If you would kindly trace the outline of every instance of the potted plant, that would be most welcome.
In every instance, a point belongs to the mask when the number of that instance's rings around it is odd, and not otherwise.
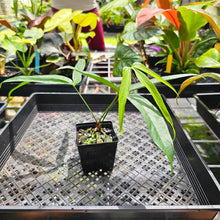
[[[124,24],[129,20],[131,19],[131,15],[133,11],[133,6],[135,2],[134,0],[124,1],[115,0],[108,2],[108,3],[101,6],[99,10],[100,16],[102,20],[103,24],[103,27],[104,31],[109,32],[120,33],[122,32],[124,28]]]
[[[143,29],[148,32],[158,30],[157,36],[163,40],[156,43],[166,51],[166,57],[157,63],[166,63],[166,73],[174,72],[179,73],[185,72],[188,73],[200,73],[200,66],[197,65],[196,61],[203,53],[209,49],[211,49],[218,40],[218,31],[216,34],[210,33],[205,33],[205,38],[198,35],[202,28],[208,21],[212,23],[216,22],[219,23],[219,18],[216,14],[215,9],[215,4],[212,2],[205,2],[193,4],[194,3],[184,6],[176,6],[168,0],[166,1],[155,1],[157,8],[152,7],[144,8],[138,13],[137,22],[138,31],[143,30]],[[213,18],[211,17],[211,13],[213,13]],[[146,7],[149,4],[145,4]],[[162,17],[158,15],[163,15]]]
[[[113,83],[93,73],[82,71],[85,65],[85,60],[79,60],[76,67],[62,67],[65,68],[69,68],[73,69],[73,75],[72,80],[64,76],[57,75],[53,76],[53,77],[49,75],[33,76],[28,77],[24,76],[20,76],[9,79],[0,84],[8,82],[21,82],[19,87],[30,82],[36,82],[60,84],[67,84],[73,86],[76,90],[75,86],[81,79],[82,74],[92,78],[110,87],[116,91],[116,95],[114,99],[103,113],[101,117],[98,119],[95,117],[91,109],[88,105],[82,94],[78,92],[78,94],[87,107],[91,113],[94,119],[96,125],[96,129],[101,128],[104,120],[106,116],[110,110],[112,106],[118,102],[118,111],[120,130],[122,134],[123,130],[123,120],[125,111],[125,107],[127,100],[133,104],[142,114],[145,120],[151,136],[156,145],[165,153],[170,163],[171,167],[171,173],[173,173],[173,164],[172,166],[174,152],[173,141],[175,137],[175,130],[173,124],[172,119],[168,111],[160,94],[157,89],[153,83],[145,74],[148,74],[160,81],[166,85],[170,88],[175,91],[175,90],[168,82],[164,80],[158,75],[140,63],[135,63],[130,67],[125,67],[123,71],[123,75],[120,87],[117,86]],[[158,109],[150,102],[145,98],[138,94],[133,93],[135,86],[131,85],[131,75],[133,71],[142,84],[150,91],[155,102],[158,107]],[[171,136],[164,118],[165,118],[171,127],[173,131],[173,139]],[[13,91],[18,88],[14,88],[9,94],[9,97]]]

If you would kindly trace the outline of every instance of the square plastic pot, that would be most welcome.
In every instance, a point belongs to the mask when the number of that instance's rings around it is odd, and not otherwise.
[[[76,145],[77,145],[80,157],[82,168],[85,174],[87,174],[90,172],[96,173],[96,172],[100,173],[111,172],[113,169],[115,159],[115,155],[117,148],[118,139],[114,131],[113,126],[111,121],[104,121],[101,127],[111,129],[111,136],[113,137],[113,141],[111,142],[92,144],[80,144],[78,140],[78,138],[76,138]],[[92,127],[92,128],[96,127],[94,122],[90,123],[76,124],[76,128],[77,134],[80,129],[86,129]]]

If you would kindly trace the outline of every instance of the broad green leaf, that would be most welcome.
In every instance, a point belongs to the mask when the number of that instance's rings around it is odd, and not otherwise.
[[[137,31],[136,26],[136,22],[131,21],[131,22],[126,23],[124,27],[124,31],[125,33],[129,32],[133,32]]]
[[[164,119],[157,108],[150,102],[145,98],[140,95],[136,94],[131,94],[128,96],[128,100],[140,111],[144,118],[146,122],[150,135],[152,138],[154,142],[166,155],[170,163],[171,167],[171,173],[173,173],[173,163],[174,149],[173,142],[166,123]]]
[[[74,70],[72,75],[72,79],[74,83],[74,85],[75,85],[81,82],[82,78],[82,74],[78,71],[76,69],[80,69],[78,70],[83,71],[85,69],[86,63],[85,59],[79,59],[75,66],[77,68]]]
[[[118,111],[119,119],[120,131],[122,134],[123,130],[123,120],[124,116],[125,106],[129,93],[131,82],[131,68],[127,67],[126,66],[123,70],[123,75],[121,84],[119,92],[118,105],[119,106]]]
[[[67,21],[63,21],[60,25],[59,23],[58,28],[61,32],[63,32],[67,34],[71,34],[72,37],[73,32],[73,28],[71,23],[70,20],[65,20]]]
[[[115,59],[113,71],[114,76],[115,75],[122,75],[123,68],[126,67],[130,67],[135,62],[142,62],[142,57],[140,56],[129,47],[122,44],[119,44],[116,49],[114,57]]]
[[[82,33],[79,33],[79,38],[82,39],[87,39],[89,37],[93,38],[94,36],[95,38],[95,34],[96,35],[94,31],[89,31],[91,32],[84,33],[80,32]]]
[[[11,36],[16,34],[16,32],[13,32],[15,31],[8,29],[6,29],[0,32],[0,41],[3,41],[6,35],[7,36]]]
[[[51,18],[46,21],[44,29],[44,32],[48,32],[53,30],[54,29],[58,26],[63,24],[64,22],[66,25],[66,22],[72,20],[73,16],[77,15],[75,14],[79,14],[83,11],[79,10],[72,12],[72,9],[68,8],[66,9],[62,9],[55,13]]]
[[[119,8],[127,6],[130,3],[132,3],[136,1],[137,0],[115,0],[111,1],[107,4],[106,4],[102,7],[99,9],[99,13],[101,16],[104,12],[108,12],[111,11],[116,8]]]
[[[157,27],[153,27],[147,28],[147,29],[143,27],[143,28],[140,27],[137,31],[133,32],[128,32],[122,35],[122,37],[124,40],[131,41],[137,41],[149,39],[156,36],[161,36],[163,33],[161,29],[162,28],[155,26]]]
[[[81,27],[85,27],[90,26],[92,31],[93,30],[94,30],[97,24],[97,20],[98,18],[96,14],[92,13],[87,13],[85,14],[78,14],[78,15],[73,17],[73,22],[81,26]]]
[[[220,39],[220,23],[219,8],[214,6],[209,6],[204,10],[199,8],[195,8],[191,7],[193,8],[187,7],[187,8],[197,13],[198,13],[204,17],[214,29],[219,39]]]
[[[177,49],[180,47],[180,42],[179,38],[174,31],[168,30],[164,30],[165,35],[163,35],[165,40],[170,46],[173,50],[174,48]]]
[[[82,76],[81,72],[78,71],[83,71],[85,68],[86,63],[84,59],[79,59],[75,66],[76,67],[68,66],[64,66],[58,69],[72,69],[73,71],[72,76],[73,84],[76,85],[81,82],[82,78]]]
[[[197,34],[197,31],[203,26],[207,23],[207,21],[204,17],[199,14],[192,11],[182,6],[183,7],[179,7],[178,10],[180,13],[178,14],[178,18],[180,22],[179,36],[182,42],[183,41],[191,41],[195,39]]]
[[[32,38],[37,40],[43,37],[44,33],[42,29],[34,27],[30,29],[26,29],[23,35],[25,38]]]
[[[11,51],[9,52],[13,55],[15,55],[17,50],[16,48],[12,43],[8,37],[5,37],[4,41],[2,42],[1,47],[7,51]]]
[[[166,120],[169,122],[173,129],[174,135],[174,139],[175,137],[175,130],[174,128],[172,119],[167,109],[159,92],[155,86],[150,80],[143,72],[136,68],[132,68],[135,72],[135,73],[139,80],[148,90],[151,94],[155,101],[157,105],[161,111]],[[175,89],[174,90],[175,92]]]
[[[196,61],[194,61],[197,66],[201,68],[220,68],[220,52],[214,48],[213,48],[209,50],[203,54],[199,57],[194,60]]]

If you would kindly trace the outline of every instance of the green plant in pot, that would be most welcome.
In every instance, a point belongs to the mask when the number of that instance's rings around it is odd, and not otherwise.
[[[104,29],[105,31],[109,32],[113,32],[117,33],[118,32],[122,32],[124,28],[124,24],[128,22],[131,18],[131,14],[133,13],[136,0],[113,0],[104,5],[99,9],[99,13],[103,23]]]
[[[127,35],[126,37],[138,37],[142,32],[146,32],[150,38],[145,38],[146,40],[150,40],[162,48],[165,53],[166,57],[158,62],[159,63],[165,64],[165,71],[168,73],[200,73],[200,68],[196,65],[195,60],[214,45],[218,40],[217,32],[216,34],[210,30],[206,37],[198,36],[201,29],[208,21],[213,23],[213,19],[211,13],[209,14],[209,10],[213,11],[213,18],[217,14],[213,8],[215,7],[213,2],[194,3],[183,6],[176,5],[168,0],[163,1],[161,0],[157,0],[156,2],[157,7],[147,7],[142,9],[137,16],[137,30]],[[205,17],[198,11],[203,10],[206,15]],[[157,38],[152,38],[153,35],[158,37]],[[148,6],[148,4],[144,5]]]
[[[18,25],[18,27],[15,27],[12,25],[6,20],[0,20],[0,23],[4,25],[6,28],[2,31],[0,32],[1,44],[1,48],[2,48],[6,51],[6,55],[7,55],[9,51],[11,55],[16,55],[18,59],[19,63],[16,63],[16,61],[9,59],[10,63],[18,69],[23,75],[27,75],[27,76],[31,75],[32,72],[38,68],[39,68],[39,66],[35,66],[31,67],[34,61],[36,55],[37,45],[37,41],[41,38],[42,38],[44,33],[42,29],[40,28],[33,27],[30,29],[24,26]]]
[[[86,14],[79,10],[73,11],[69,8],[70,9],[62,9],[55,13],[47,20],[43,26],[44,36],[41,40],[38,45],[42,56],[46,57],[46,62],[51,64],[51,69],[41,70],[46,73],[54,70],[52,73],[60,72],[61,70],[57,68],[66,65],[75,65],[78,58],[90,59],[90,53],[82,48],[82,41],[88,37],[93,38],[95,34],[94,30],[97,24],[98,17],[93,13],[88,13]],[[90,27],[90,31],[84,34],[81,30],[85,27]]]
[[[175,137],[175,131],[171,117],[161,96],[154,84],[147,76],[147,74],[151,75],[154,79],[163,83],[176,92],[174,88],[166,81],[154,72],[140,63],[135,63],[130,67],[125,67],[123,70],[123,75],[120,87],[109,81],[108,80],[90,72],[83,71],[85,64],[85,60],[80,59],[75,67],[68,66],[61,68],[72,69],[73,73],[72,80],[64,76],[56,75],[53,76],[47,75],[29,76],[31,77],[21,76],[15,77],[4,81],[3,83],[12,82],[21,82],[21,84],[10,91],[9,96],[11,95],[14,90],[19,88],[28,83],[33,82],[37,82],[55,84],[68,84],[73,86],[77,90],[75,86],[81,79],[82,75],[92,78],[113,89],[116,93],[115,97],[103,113],[101,117],[97,119],[81,93],[77,92],[86,106],[93,116],[96,129],[100,132],[100,128],[106,127],[104,123],[107,114],[116,103],[118,104],[118,116],[121,135],[123,132],[123,122],[125,111],[126,102],[128,101],[134,105],[140,112],[142,114],[154,143],[166,154],[171,166],[171,173],[173,173],[173,159],[174,151],[173,140]],[[133,93],[136,89],[136,85],[131,84],[131,79],[132,71],[142,84],[145,87],[149,90],[158,108],[146,98],[139,94]],[[113,141],[117,142],[117,139],[113,133],[112,137]],[[173,138],[172,138],[168,128],[169,126],[172,130]],[[101,164],[96,166],[103,171]],[[99,160],[101,159],[96,157],[90,161],[94,161],[96,158]],[[93,170],[85,170],[86,173]],[[108,138],[107,145],[110,142],[108,142],[111,138]],[[105,157],[101,161],[107,160]]]

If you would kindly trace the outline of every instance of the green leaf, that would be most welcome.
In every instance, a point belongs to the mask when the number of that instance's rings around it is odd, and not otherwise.
[[[220,74],[216,73],[205,73],[201,74],[203,77],[209,77],[214,79],[220,83]]]
[[[25,38],[32,38],[37,40],[43,37],[44,33],[42,29],[40,28],[39,28],[34,27],[30,29],[26,29],[23,35]]]
[[[167,109],[159,92],[155,86],[151,81],[143,72],[136,68],[131,68],[135,71],[136,75],[141,83],[146,87],[151,94],[155,101],[157,105],[161,111],[166,120],[169,122],[173,129],[174,135],[174,139],[175,137],[175,131],[172,119]],[[175,92],[175,89],[174,90]]]
[[[115,0],[111,1],[107,4],[106,4],[102,7],[99,9],[99,13],[101,16],[104,12],[108,12],[111,11],[116,8],[119,8],[127,6],[130,3],[132,3],[136,1],[137,0]]]
[[[123,68],[126,67],[131,67],[134,62],[142,62],[142,57],[140,56],[129,47],[122,44],[119,44],[116,49],[115,54],[114,56],[115,60],[113,71],[114,75],[122,75]]]
[[[61,25],[63,25],[70,21],[76,13],[76,12],[80,13],[83,11],[78,10],[74,12],[72,12],[72,9],[68,8],[64,8],[55,13],[51,18],[46,21],[44,29],[44,32],[48,32],[54,29],[58,26],[64,27]]]
[[[219,51],[214,48],[213,48],[209,50],[203,54],[199,57],[195,59],[195,63],[198,67],[203,68],[220,68],[220,55]]]
[[[137,41],[149,39],[156,36],[161,36],[163,33],[160,27],[151,27],[149,28],[138,28],[138,30],[134,32],[128,32],[122,35],[122,37],[124,40],[131,41]]]
[[[142,64],[140,63],[135,62],[132,66],[132,68],[134,68],[140,70],[145,73],[148,74],[159,81],[160,82],[161,82],[166,85],[176,93],[177,93],[174,87],[168,82],[163,78],[161,77],[153,71]],[[151,81],[146,76],[144,73],[143,75],[145,79]],[[172,79],[176,77],[177,76],[173,76],[173,77],[170,78]],[[182,77],[177,77],[180,78]]]
[[[128,100],[140,111],[144,118],[146,122],[150,135],[152,138],[154,142],[166,155],[169,160],[171,167],[171,173],[173,173],[173,161],[174,149],[173,142],[166,123],[164,119],[157,108],[150,102],[146,99],[140,95],[136,94],[131,94],[128,96]]]
[[[164,36],[165,41],[169,44],[172,49],[178,49],[180,46],[180,41],[178,37],[174,31],[168,30],[164,30],[165,35]]]
[[[179,74],[169,75],[161,77],[162,78],[167,81],[175,79],[183,78],[188,77],[194,76],[197,74],[188,73],[186,74]],[[145,86],[141,83],[140,82],[138,83],[132,84],[130,87],[130,91],[133,91],[144,88]],[[161,83],[161,81],[157,79],[153,78],[151,79],[150,79],[152,83],[156,84]]]
[[[72,69],[73,71],[72,76],[73,84],[76,85],[81,82],[82,78],[82,76],[81,72],[78,71],[83,71],[85,68],[86,63],[84,59],[79,59],[75,66],[76,67],[68,66],[64,66],[58,69]]]
[[[2,82],[1,84],[3,83],[20,82],[36,82],[50,84],[68,84],[72,85],[73,83],[73,81],[67,77],[59,75],[34,75],[32,76],[18,76],[10,78]]]
[[[98,75],[91,72],[81,71],[80,71],[77,69],[77,71],[81,73],[81,74],[89,77],[92,78],[105,85],[108,86],[117,92],[119,92],[119,87],[115,85],[115,84],[108,80],[102,77],[98,76]],[[71,66],[68,66],[68,68],[73,69],[75,70],[76,68]]]
[[[120,131],[122,134],[123,128],[123,122],[125,107],[130,88],[131,82],[131,68],[127,67],[126,66],[123,70],[123,75],[121,84],[119,92],[118,105],[119,107],[118,111],[119,119]]]
[[[188,9],[182,6],[178,8],[178,12],[181,12],[179,13],[178,14],[178,18],[181,24],[180,27],[179,32],[179,36],[182,41],[191,41],[195,39],[197,35],[197,31],[203,26],[207,23],[207,21],[203,16]]]

